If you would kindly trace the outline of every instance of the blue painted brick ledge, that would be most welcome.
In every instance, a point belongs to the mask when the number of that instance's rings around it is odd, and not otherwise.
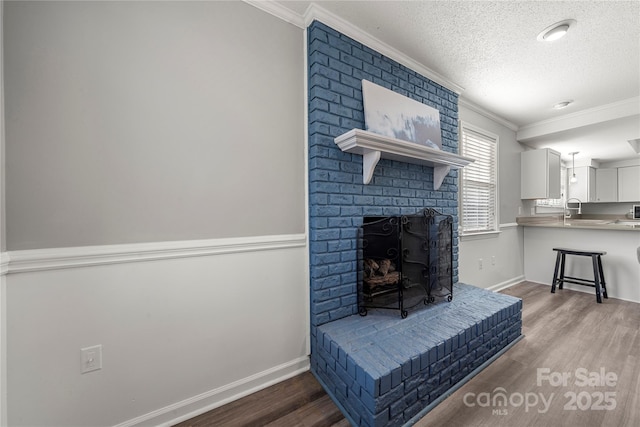
[[[410,314],[405,320],[395,313],[383,310],[371,310],[367,316],[354,315],[319,326],[315,336],[317,356],[314,371],[331,396],[346,411],[349,418],[359,426],[375,426],[404,425],[463,378],[521,336],[521,299],[459,283],[454,286],[454,297],[452,302],[443,301]]]

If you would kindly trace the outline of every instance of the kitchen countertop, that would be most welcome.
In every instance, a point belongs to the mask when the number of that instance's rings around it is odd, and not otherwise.
[[[518,225],[533,227],[561,228],[570,229],[614,230],[623,231],[631,231],[640,232],[640,221],[628,219],[624,216],[606,215],[600,215],[582,216],[564,219],[562,215],[536,215],[532,216],[525,216],[517,217],[516,221]]]

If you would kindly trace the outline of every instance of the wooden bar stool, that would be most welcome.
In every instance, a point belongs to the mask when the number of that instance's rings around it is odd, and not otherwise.
[[[553,248],[554,251],[557,251],[557,255],[552,284],[551,293],[555,293],[557,283],[559,289],[563,289],[564,282],[586,286],[595,287],[597,303],[602,303],[601,295],[608,299],[605,281],[602,265],[601,256],[607,253],[604,251],[587,251],[563,248]],[[593,271],[594,275],[594,280],[565,276],[565,259],[566,255],[589,256],[592,258]],[[560,269],[560,275],[557,274]]]

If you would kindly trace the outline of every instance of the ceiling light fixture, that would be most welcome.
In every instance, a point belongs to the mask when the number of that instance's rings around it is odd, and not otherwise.
[[[563,101],[558,103],[553,106],[553,109],[559,110],[567,107],[574,101],[572,100],[566,100],[568,101]]]
[[[571,152],[570,155],[572,155],[573,160],[572,175],[570,179],[570,183],[575,183],[578,181],[575,172],[575,154],[577,154],[580,152]]]
[[[572,19],[568,19],[556,23],[546,28],[538,34],[537,39],[539,41],[546,41],[548,42],[557,40],[563,37],[567,33],[569,29],[578,22]]]

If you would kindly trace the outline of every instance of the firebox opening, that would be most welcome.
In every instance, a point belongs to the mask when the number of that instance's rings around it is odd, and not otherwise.
[[[372,216],[363,218],[363,224],[360,230],[361,263],[358,291],[358,302],[359,314],[363,316],[367,314],[369,308],[382,308],[399,310],[402,318],[408,317],[408,309],[434,302],[438,298],[446,298],[451,302],[453,294],[452,216],[442,214],[431,208],[426,208],[421,213],[399,216]]]

